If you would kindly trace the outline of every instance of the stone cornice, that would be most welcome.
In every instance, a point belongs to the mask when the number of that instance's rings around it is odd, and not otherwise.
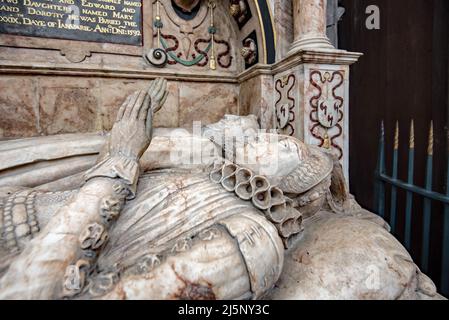
[[[356,62],[363,54],[341,50],[330,49],[332,50],[320,49],[322,50],[313,50],[299,51],[292,54],[280,61],[272,65],[262,64],[258,64],[243,72],[237,75],[230,74],[217,74],[200,72],[196,71],[182,72],[165,69],[136,69],[96,67],[92,66],[68,65],[53,65],[45,63],[41,63],[37,64],[19,63],[0,61],[0,74],[44,75],[63,76],[90,77],[116,78],[135,79],[153,79],[161,76],[173,81],[207,82],[214,83],[241,83],[258,76],[265,75],[272,76],[306,63],[315,64],[350,65]]]
[[[288,56],[275,64],[271,65],[258,64],[243,72],[238,76],[238,80],[240,83],[248,80],[254,77],[262,75],[274,75],[288,70],[298,66],[298,65],[307,63],[312,64],[320,64],[343,65],[351,65],[358,61],[358,59],[364,54],[355,52],[350,52],[342,50],[330,49],[322,49],[316,50],[304,50],[298,51]]]
[[[83,67],[79,66],[73,67],[57,65],[39,64],[35,64],[31,65],[23,64],[7,63],[0,61],[0,74],[43,75],[53,76],[82,77],[117,78],[149,80],[164,76],[167,80],[178,81],[221,83],[238,83],[236,76],[231,74],[226,75],[222,74],[217,75],[191,72],[183,72],[167,70],[151,69],[152,70],[137,69],[113,68],[115,69],[92,67]]]
[[[364,54],[355,52],[349,52],[344,50],[328,49],[316,49],[312,50],[302,50],[292,54],[288,56],[282,60],[273,65],[272,69],[274,73],[279,73],[305,63],[318,64],[345,65],[351,65],[358,61],[358,59]]]
[[[252,67],[239,74],[237,77],[238,82],[241,83],[246,81],[257,76],[263,75],[267,75],[272,76],[273,74],[272,65],[262,64],[257,64]]]

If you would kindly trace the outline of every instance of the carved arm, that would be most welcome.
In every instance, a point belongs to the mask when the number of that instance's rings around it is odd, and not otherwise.
[[[126,200],[134,197],[139,174],[139,159],[150,144],[152,136],[152,115],[159,110],[167,98],[166,80],[158,79],[152,82],[148,91],[139,91],[128,97],[118,112],[117,119],[110,136],[108,153],[103,160],[87,172],[85,183],[68,204],[60,209],[41,232],[28,244],[24,250],[11,264],[7,272],[0,281],[0,299],[44,299],[61,298],[75,295],[81,291],[86,277],[95,264],[97,254],[107,239],[107,228],[118,216]]]

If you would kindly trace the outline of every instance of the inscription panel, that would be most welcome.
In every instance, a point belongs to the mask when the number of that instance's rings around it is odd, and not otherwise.
[[[0,33],[14,34],[18,35],[75,40],[134,45],[142,45],[142,0],[0,0]]]

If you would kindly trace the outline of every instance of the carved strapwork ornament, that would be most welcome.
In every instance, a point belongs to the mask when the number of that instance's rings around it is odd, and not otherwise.
[[[145,60],[153,66],[162,67],[166,65],[180,65],[186,67],[199,67],[204,68],[208,67],[213,70],[220,68],[224,70],[231,69],[235,55],[232,49],[230,39],[235,39],[231,26],[231,21],[224,16],[223,4],[219,1],[208,0],[190,1],[155,0],[152,5],[154,14],[153,21],[153,48],[145,56]]]
[[[275,81],[275,88],[276,96],[275,109],[276,127],[279,134],[287,135],[291,136],[295,136],[296,130],[296,125],[295,123],[297,115],[296,114],[297,110],[296,105],[296,75],[292,73],[283,76]]]
[[[306,98],[305,102],[306,108],[306,121],[308,121],[306,128],[310,137],[311,143],[320,147],[331,150],[341,161],[344,157],[344,120],[345,112],[344,108],[345,102],[345,70],[326,70],[310,69],[310,73],[306,90]]]

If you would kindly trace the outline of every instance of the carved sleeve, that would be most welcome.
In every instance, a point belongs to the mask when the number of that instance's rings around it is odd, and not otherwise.
[[[90,180],[97,177],[105,177],[115,179],[120,178],[127,188],[129,192],[126,199],[131,199],[135,197],[136,188],[139,174],[139,165],[136,159],[132,159],[128,157],[122,156],[115,156],[106,158],[86,173],[86,181]]]
[[[0,287],[5,288],[0,295],[0,299],[26,298],[31,299],[43,299],[60,298],[78,293],[82,288],[85,277],[94,265],[98,252],[107,239],[107,230],[110,224],[119,214],[126,200],[134,197],[139,174],[139,166],[137,161],[121,155],[117,155],[104,160],[87,172],[85,184],[74,197],[53,216],[45,227],[26,247],[10,266],[4,277],[0,281]]]

